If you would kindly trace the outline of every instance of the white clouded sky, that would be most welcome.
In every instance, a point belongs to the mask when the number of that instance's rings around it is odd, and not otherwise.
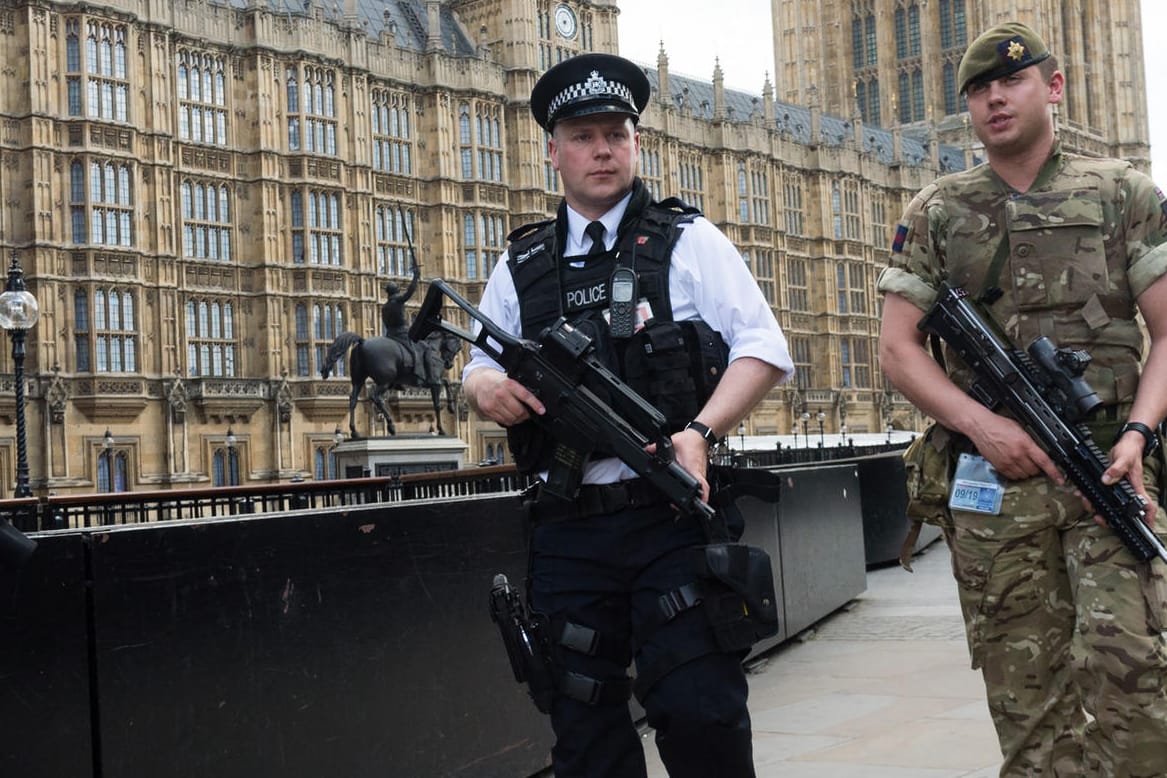
[[[669,0],[668,4],[655,0],[619,0],[620,54],[642,63],[655,64],[662,40],[672,72],[707,80],[711,79],[715,60],[719,60],[728,87],[759,93],[767,75],[774,73],[770,0],[719,0],[712,4],[705,0]],[[1148,105],[1150,121],[1153,173],[1160,186],[1167,190],[1167,49],[1161,48],[1167,40],[1167,3],[1162,0],[1141,0]]]

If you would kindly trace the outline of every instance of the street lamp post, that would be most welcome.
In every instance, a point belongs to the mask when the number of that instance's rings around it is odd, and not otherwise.
[[[334,444],[330,452],[330,460],[331,478],[336,479],[340,478],[339,471],[339,463],[337,449],[344,441],[344,434],[338,424],[334,430],[333,440]]]
[[[791,428],[791,433],[793,437],[793,447],[796,448],[798,447],[798,426],[797,421],[793,421]]]
[[[809,447],[809,436],[808,425],[810,417],[809,412],[804,411],[801,415],[803,439],[804,439],[804,446]]]
[[[891,436],[893,429],[893,425],[889,422],[886,426],[886,433],[887,437],[886,440],[888,445],[892,444],[891,443]]]
[[[821,448],[825,445],[824,434],[824,428],[825,414],[823,411],[819,410],[816,417],[819,428],[820,436],[820,440],[819,447]]]
[[[740,451],[744,452],[744,435],[746,430],[744,422],[739,423],[738,431],[739,437],[739,445]]]
[[[102,438],[102,451],[99,457],[98,480],[98,492],[113,492],[118,491],[117,482],[117,473],[113,455],[113,451],[115,444],[115,439],[108,426]]]
[[[846,441],[846,436],[847,428],[845,423],[840,425],[840,445],[845,445]]]
[[[0,327],[8,331],[13,343],[12,351],[15,374],[15,399],[17,454],[15,498],[31,497],[27,456],[27,437],[25,419],[25,395],[24,374],[25,342],[27,331],[34,326],[39,317],[39,306],[34,296],[27,290],[16,252],[13,251],[5,291],[0,294]]]
[[[234,486],[238,485],[237,480],[236,452],[237,438],[230,426],[227,432],[225,441],[227,448],[227,459],[226,463],[228,484],[230,486]]]

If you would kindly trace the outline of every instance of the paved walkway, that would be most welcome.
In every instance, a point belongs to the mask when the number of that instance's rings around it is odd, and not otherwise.
[[[987,709],[980,674],[969,669],[968,653],[946,546],[937,541],[916,558],[912,575],[897,566],[867,572],[867,592],[804,634],[769,653],[751,667],[750,685],[755,757],[759,778],[996,778],[1000,762],[999,751]],[[649,734],[644,735],[650,778],[667,778]]]

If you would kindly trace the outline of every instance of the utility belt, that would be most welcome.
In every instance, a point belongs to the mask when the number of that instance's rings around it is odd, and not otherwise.
[[[581,486],[576,497],[571,500],[563,500],[547,492],[539,482],[521,494],[524,509],[532,522],[537,523],[571,520],[615,513],[626,509],[648,507],[666,503],[667,499],[663,493],[644,479],[636,478],[607,484],[590,484]]]

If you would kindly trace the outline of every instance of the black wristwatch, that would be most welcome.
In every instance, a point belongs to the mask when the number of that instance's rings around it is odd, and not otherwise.
[[[1128,431],[1135,431],[1144,437],[1144,445],[1143,458],[1147,458],[1157,452],[1160,446],[1160,439],[1154,430],[1145,424],[1138,422],[1127,422],[1121,427],[1116,436],[1115,443]]]
[[[694,420],[688,423],[684,429],[697,431],[705,440],[710,447],[715,446],[718,441],[718,437],[708,426],[701,422]]]

